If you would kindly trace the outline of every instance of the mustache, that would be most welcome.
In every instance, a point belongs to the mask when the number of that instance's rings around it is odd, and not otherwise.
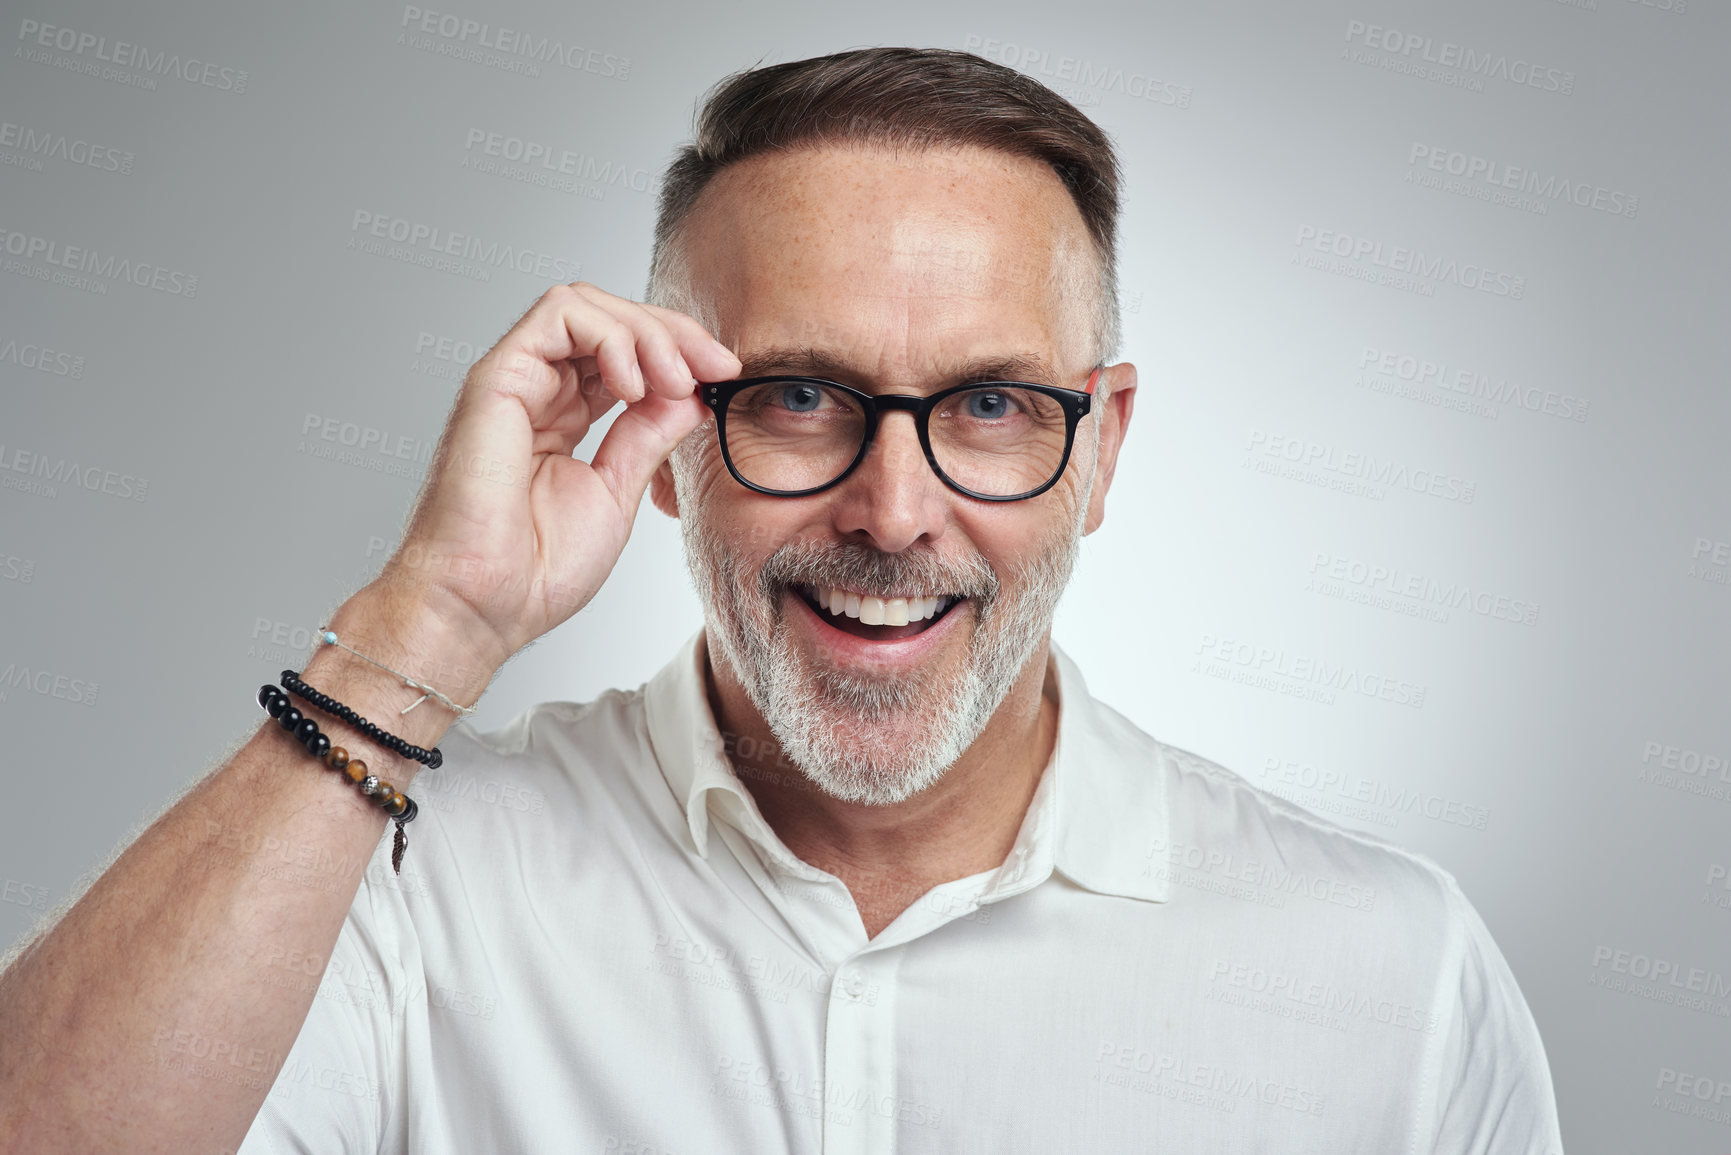
[[[837,586],[883,598],[919,591],[975,599],[982,607],[992,604],[1002,584],[997,573],[983,557],[952,561],[943,559],[931,548],[892,554],[858,543],[791,542],[775,550],[760,567],[757,583],[761,593],[773,601],[790,585]]]

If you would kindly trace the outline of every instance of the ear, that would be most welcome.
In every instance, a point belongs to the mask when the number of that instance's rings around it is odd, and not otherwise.
[[[1137,379],[1136,368],[1126,361],[1107,368],[1101,376],[1108,384],[1098,426],[1099,446],[1097,469],[1091,492],[1084,528],[1084,534],[1093,533],[1103,522],[1105,499],[1115,472],[1116,461],[1132,415]]]
[[[668,516],[677,520],[679,516],[676,492],[670,461],[663,461],[652,476],[650,484],[650,496],[655,507]]]

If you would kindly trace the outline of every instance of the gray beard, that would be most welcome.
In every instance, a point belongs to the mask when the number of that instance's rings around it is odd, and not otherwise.
[[[818,789],[845,802],[883,806],[904,801],[935,783],[979,737],[1050,630],[1056,606],[1078,557],[1085,500],[1074,523],[1053,539],[1034,562],[1013,572],[1006,584],[982,557],[963,563],[942,562],[934,551],[890,554],[859,544],[789,543],[770,555],[754,578],[741,572],[737,559],[708,528],[698,510],[683,502],[682,532],[688,564],[703,605],[709,649],[727,663],[788,757]],[[794,644],[781,607],[781,594],[796,583],[849,588],[867,593],[914,589],[954,593],[973,598],[976,614],[960,684],[941,681],[943,670],[890,680],[810,666]]]

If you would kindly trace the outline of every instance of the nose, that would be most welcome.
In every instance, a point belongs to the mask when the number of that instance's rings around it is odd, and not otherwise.
[[[883,413],[865,459],[834,492],[831,508],[832,527],[844,537],[862,533],[883,552],[899,552],[920,541],[935,542],[944,532],[950,493],[928,463],[921,448],[913,415],[902,410]]]

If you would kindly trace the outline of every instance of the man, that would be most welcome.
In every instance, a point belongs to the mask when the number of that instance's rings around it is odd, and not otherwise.
[[[1159,743],[1095,700],[1048,632],[1081,535],[1097,529],[1133,408],[1135,369],[1114,363],[1117,164],[1100,129],[1037,83],[967,54],[884,48],[758,69],[719,87],[664,185],[648,305],[581,284],[549,291],[468,375],[400,551],[331,622],[346,647],[469,703],[508,657],[585,605],[618,559],[643,491],[681,523],[706,627],[642,690],[535,709],[482,736],[391,676],[330,645],[307,662],[306,682],[445,758],[428,773],[325,713],[323,728],[423,803],[402,876],[389,872],[377,809],[323,778],[272,723],[143,836],[0,980],[0,1061],[8,1150],[817,1152],[1555,1152],[1561,1148],[1542,1044],[1507,966],[1454,880],[1428,861],[1270,798],[1219,766]],[[590,463],[570,456],[592,422],[626,401]],[[264,869],[247,847],[284,849],[292,870]]]

